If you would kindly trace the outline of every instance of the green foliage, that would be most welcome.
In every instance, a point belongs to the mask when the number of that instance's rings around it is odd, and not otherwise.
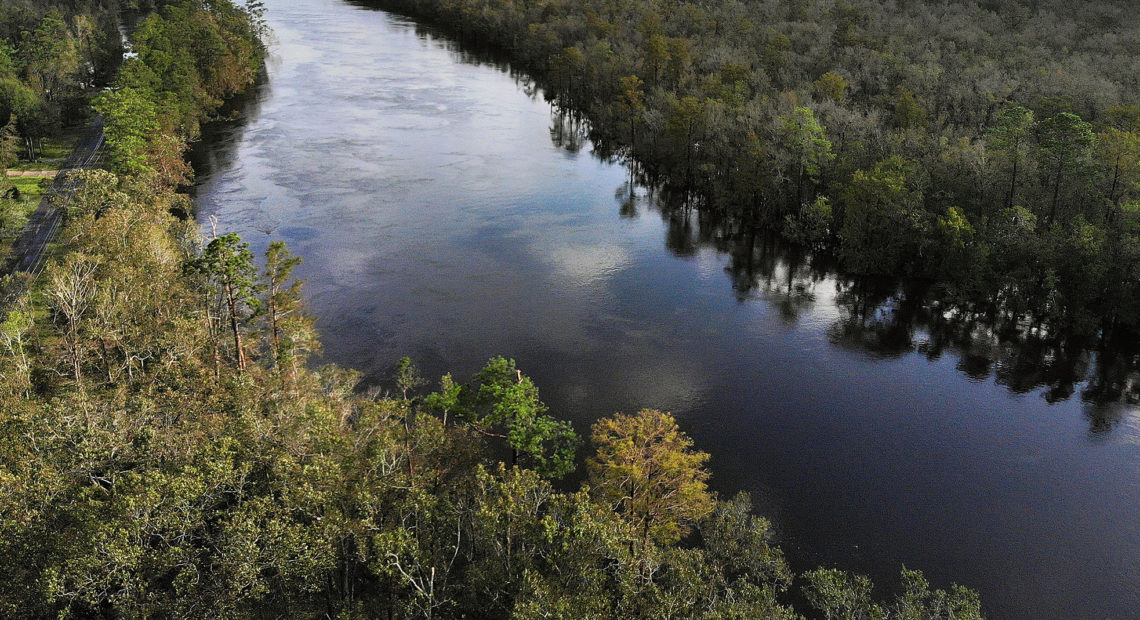
[[[896,96],[894,106],[894,116],[896,126],[903,129],[921,129],[926,125],[927,114],[925,108],[920,104],[911,90],[904,85],[900,85],[896,90]]]
[[[792,155],[795,168],[796,182],[801,185],[805,176],[813,180],[818,180],[823,165],[834,159],[831,142],[826,138],[826,132],[810,108],[800,107],[795,109],[791,115],[781,117],[780,134],[780,145]]]
[[[200,256],[187,262],[184,269],[187,274],[201,277],[213,288],[215,293],[223,302],[233,336],[234,353],[239,369],[244,370],[247,365],[246,351],[243,342],[243,324],[256,315],[261,308],[261,301],[258,295],[262,288],[257,279],[257,271],[247,244],[237,234],[229,233],[213,239],[206,247]]]
[[[871,596],[873,585],[867,577],[860,575],[854,575],[838,570],[821,568],[804,574],[805,583],[804,594],[809,604],[820,613],[825,620],[878,620],[886,617],[884,610],[878,605],[874,603]]]
[[[578,443],[577,437],[570,425],[545,414],[547,407],[539,399],[537,386],[515,367],[514,361],[499,356],[491,359],[475,377],[470,406],[464,410],[465,417],[476,429],[489,434],[505,432],[505,438],[517,461],[520,456],[532,462],[536,470],[551,477],[561,477],[574,469],[574,453]]]
[[[834,72],[830,71],[820,76],[813,84],[818,92],[826,98],[839,104],[845,103],[849,86],[848,82],[840,75]]]
[[[920,249],[918,244],[925,237],[926,219],[920,207],[923,195],[914,187],[910,164],[897,156],[877,163],[871,170],[856,171],[843,194],[843,218],[840,255],[851,270],[856,274],[887,275],[902,272],[907,265],[913,265]]]
[[[1049,222],[1055,221],[1062,190],[1071,179],[1085,174],[1088,169],[1088,162],[1097,141],[1091,125],[1074,114],[1064,112],[1047,119],[1041,123],[1038,149],[1042,167],[1051,178],[1052,196],[1048,218]]]
[[[114,171],[121,174],[138,174],[152,169],[148,164],[147,149],[151,140],[159,128],[158,116],[154,103],[139,91],[129,87],[105,92],[95,102],[95,109],[105,117],[105,138],[109,161]]]
[[[1033,112],[1025,107],[1013,105],[1002,109],[987,136],[990,148],[1002,154],[1010,168],[1010,177],[1008,194],[1005,202],[1007,209],[1016,202],[1019,168],[1027,157],[1034,120]]]
[[[303,283],[298,280],[291,280],[293,271],[302,261],[301,257],[293,256],[286,247],[284,242],[274,241],[266,249],[261,288],[264,294],[258,309],[257,318],[261,318],[267,331],[271,358],[278,369],[286,371],[295,379],[299,368],[303,366],[309,354],[320,351],[313,323],[303,312],[301,290]]]
[[[818,569],[805,574],[804,594],[810,605],[827,620],[871,620],[882,619],[917,620],[980,620],[982,616],[977,594],[956,584],[949,591],[939,590],[931,591],[928,582],[920,571],[908,570],[904,567],[901,573],[903,591],[897,595],[892,604],[884,606],[872,601],[873,585],[867,577],[833,569]]]
[[[981,606],[977,594],[961,586],[954,585],[949,592],[941,590],[930,591],[928,582],[921,571],[908,570],[904,567],[901,575],[904,592],[896,598],[890,617],[902,620],[978,620],[982,619]]]
[[[814,248],[823,248],[830,239],[834,225],[833,214],[829,199],[824,196],[818,196],[814,202],[804,205],[796,215],[786,215],[783,233],[784,237],[795,243]]]

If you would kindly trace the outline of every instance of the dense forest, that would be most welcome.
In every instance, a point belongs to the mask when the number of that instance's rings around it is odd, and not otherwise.
[[[570,425],[548,412],[534,383],[508,359],[496,357],[466,382],[444,375],[433,393],[408,359],[394,366],[393,391],[361,390],[354,371],[308,363],[320,344],[292,273],[300,260],[276,242],[256,261],[241,238],[216,231],[204,240],[181,188],[191,176],[183,151],[226,101],[254,84],[266,53],[261,5],[217,0],[162,0],[142,9],[131,36],[133,54],[91,104],[106,118],[106,169],[81,171],[62,234],[45,270],[21,295],[4,300],[0,334],[0,610],[5,617],[669,618],[795,618],[802,612],[825,618],[979,618],[979,597],[967,588],[933,589],[918,571],[902,569],[900,593],[886,600],[874,595],[868,579],[829,568],[793,576],[746,495],[720,499],[708,490],[708,458],[665,412],[650,410],[598,420],[591,430],[585,480],[577,489],[562,480],[579,464],[582,442]],[[19,49],[39,27],[116,21],[110,4],[95,2],[61,11],[37,4],[4,12],[6,49]],[[19,86],[0,94],[15,135],[24,138],[13,103],[37,83],[22,59],[8,67]],[[90,58],[117,55],[119,42],[107,35]],[[103,70],[81,62],[65,83]],[[72,114],[84,116],[78,94]]]
[[[904,278],[942,306],[940,312],[974,317],[995,330],[1099,337],[1134,342],[1140,314],[1140,201],[1140,108],[1137,64],[1140,60],[1140,23],[1129,1],[1074,4],[1049,0],[958,0],[947,2],[847,0],[629,0],[374,0],[369,3],[433,20],[469,43],[499,49],[540,77],[549,97],[569,115],[584,117],[599,153],[629,161],[643,183],[666,188],[682,218],[694,209],[727,231],[772,230],[823,258],[836,257],[846,272],[867,279]]]

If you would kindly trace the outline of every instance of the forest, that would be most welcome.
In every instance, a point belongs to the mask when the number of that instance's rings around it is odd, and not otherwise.
[[[772,231],[865,281],[904,282],[947,314],[973,318],[994,331],[1135,344],[1140,298],[1137,282],[1140,266],[1140,105],[1136,71],[1140,57],[1140,23],[1130,2],[1071,3],[1049,0],[956,0],[947,2],[847,0],[629,0],[371,0],[367,3],[433,21],[469,44],[499,50],[540,78],[548,96],[569,115],[588,121],[590,138],[601,154],[629,162],[643,183],[667,190],[680,219],[693,210],[732,234]]]
[[[311,363],[321,344],[293,273],[301,259],[277,242],[256,259],[238,235],[212,230],[204,237],[184,189],[192,175],[184,153],[202,128],[258,79],[266,53],[264,10],[258,1],[236,6],[228,0],[156,0],[153,5],[118,7],[106,2],[4,5],[4,131],[33,150],[38,138],[18,125],[31,100],[45,116],[44,136],[84,117],[87,102],[105,118],[105,169],[80,171],[63,230],[42,274],[4,301],[0,325],[0,613],[6,617],[667,618],[980,618],[980,597],[964,587],[933,588],[919,571],[903,568],[897,593],[875,592],[869,579],[827,567],[794,576],[746,494],[721,499],[709,490],[709,460],[669,413],[648,409],[596,421],[586,441],[542,403],[537,386],[509,359],[494,357],[472,378],[443,377],[430,388],[408,358],[395,363],[390,389],[366,388],[352,370]],[[34,49],[58,43],[53,61],[74,93],[47,86]],[[120,42],[113,35],[121,8],[132,16],[131,55],[114,71]],[[85,53],[79,24],[102,24]],[[110,89],[83,87],[87,80],[111,79]],[[584,465],[581,485],[570,485],[566,476]]]

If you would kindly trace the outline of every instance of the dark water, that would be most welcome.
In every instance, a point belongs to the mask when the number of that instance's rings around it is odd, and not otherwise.
[[[269,0],[269,15],[278,39],[268,78],[237,122],[214,128],[200,153],[199,215],[218,217],[220,230],[241,232],[259,252],[272,239],[283,239],[306,260],[300,270],[331,361],[359,369],[371,383],[384,380],[396,359],[409,354],[431,378],[449,370],[466,378],[494,354],[512,356],[537,382],[553,412],[572,420],[581,434],[596,417],[650,406],[674,412],[711,459],[718,491],[748,490],[779,530],[783,546],[798,569],[823,563],[868,573],[888,586],[901,565],[923,569],[939,588],[955,581],[978,589],[993,617],[1140,618],[1140,419],[1134,406],[1139,382],[1127,358],[1032,343],[1001,344],[945,315],[876,296],[767,243],[655,205],[643,188],[630,201],[625,168],[598,160],[557,118],[531,83],[402,18],[335,0]],[[950,332],[972,335],[969,345],[947,344]]]

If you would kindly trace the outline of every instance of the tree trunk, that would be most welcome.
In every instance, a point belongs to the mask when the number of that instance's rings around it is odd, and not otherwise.
[[[1052,225],[1055,220],[1060,187],[1062,170],[1059,164],[1054,181],[1054,188],[1049,219],[1049,224]]]
[[[243,343],[237,319],[237,314],[236,301],[232,284],[228,282],[226,284],[226,293],[230,316],[231,329],[233,333],[237,362],[239,370],[244,371],[246,368],[246,359],[243,346]]]
[[[1011,209],[1014,205],[1019,161],[1019,157],[1015,151],[1013,162],[1013,168],[1011,178],[1011,183],[1008,197],[1006,207]],[[1015,149],[1018,148],[1015,144]]]

